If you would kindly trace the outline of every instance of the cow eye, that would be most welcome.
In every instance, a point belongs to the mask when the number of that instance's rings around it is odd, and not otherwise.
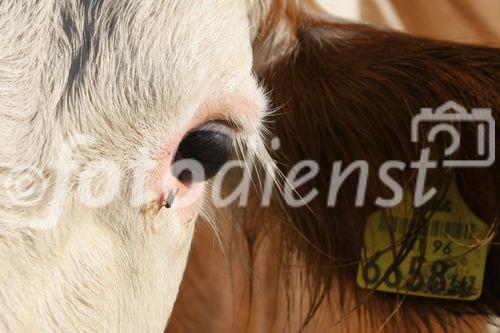
[[[174,159],[173,172],[174,176],[181,182],[187,185],[205,181],[215,176],[227,161],[231,152],[234,135],[234,129],[225,122],[221,121],[213,121],[204,124],[190,131],[183,139],[179,145]],[[196,171],[200,168],[193,167],[189,167],[189,161],[195,161],[197,165],[203,167],[203,174]]]

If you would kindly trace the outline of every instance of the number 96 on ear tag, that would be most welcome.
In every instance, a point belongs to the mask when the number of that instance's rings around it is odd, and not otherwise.
[[[480,244],[488,230],[488,226],[471,212],[463,201],[455,183],[452,182],[443,207],[432,215],[428,225],[425,244],[422,239],[417,240],[409,253],[398,265],[394,263],[405,235],[413,221],[409,216],[411,196],[405,196],[405,201],[388,213],[382,211],[374,213],[369,217],[365,231],[365,246],[362,250],[360,263],[358,268],[357,281],[358,285],[363,288],[387,292],[420,296],[462,300],[476,300],[481,296],[488,246]],[[426,248],[422,255],[421,248]]]

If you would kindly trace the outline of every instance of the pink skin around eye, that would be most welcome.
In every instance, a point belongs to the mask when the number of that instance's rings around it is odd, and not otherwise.
[[[172,173],[172,167],[177,147],[183,136],[179,134],[179,138],[173,143],[168,145],[165,150],[166,152],[161,160],[160,167],[155,172],[156,175],[153,190],[158,195],[158,199],[163,206],[170,193],[175,193],[175,199],[173,206],[177,208],[187,208],[192,206],[198,202],[204,191],[204,183],[199,183],[185,184],[179,181]]]
[[[186,132],[210,120],[223,119],[228,119],[231,114],[244,118],[248,124],[259,123],[259,118],[260,110],[254,102],[246,98],[238,96],[228,96],[224,98],[213,99],[208,102],[201,105],[198,111],[186,129],[186,130],[178,134],[165,148],[165,152],[161,160],[160,165],[155,172],[153,192],[157,193],[161,204],[164,204],[171,191],[175,192],[175,199],[173,207],[178,208],[185,208],[194,207],[204,192],[205,187],[204,183],[199,183],[185,184],[179,181],[172,173],[172,166],[178,146]]]

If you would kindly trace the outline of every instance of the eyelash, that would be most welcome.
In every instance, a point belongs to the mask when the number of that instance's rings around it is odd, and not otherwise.
[[[178,180],[187,186],[193,183],[202,182],[214,177],[227,161],[231,153],[235,130],[230,124],[224,121],[210,121],[190,131],[183,139],[179,145],[174,159],[174,163],[172,171]],[[199,163],[203,167],[204,175],[197,175],[192,172],[196,169],[182,169],[176,170],[179,161],[193,160]]]

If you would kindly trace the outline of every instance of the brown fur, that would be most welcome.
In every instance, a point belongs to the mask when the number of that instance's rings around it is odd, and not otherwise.
[[[421,147],[410,143],[410,121],[421,107],[437,107],[452,99],[467,107],[492,107],[496,121],[496,130],[499,134],[500,82],[500,50],[496,49],[429,40],[361,25],[336,22],[318,13],[314,7],[300,8],[277,1],[277,6],[271,11],[268,25],[264,25],[255,44],[256,70],[270,92],[273,106],[280,109],[270,129],[282,140],[282,147],[275,155],[282,172],[287,174],[290,166],[304,159],[317,160],[322,167],[319,175],[298,191],[303,194],[316,187],[321,193],[308,207],[293,209],[276,201],[270,210],[232,211],[228,218],[242,228],[238,239],[246,244],[239,247],[250,258],[252,295],[241,296],[241,289],[248,285],[241,276],[235,278],[233,287],[243,304],[235,320],[236,324],[254,331],[271,328],[296,330],[317,325],[323,329],[334,328],[339,319],[348,327],[372,331],[384,326],[384,331],[413,330],[437,331],[436,322],[451,331],[454,326],[475,325],[485,315],[500,315],[500,253],[496,231],[500,210],[500,162],[485,170],[439,170],[436,186],[443,188],[452,177],[456,177],[463,195],[472,210],[492,227],[491,247],[488,257],[483,293],[478,301],[468,302],[408,297],[401,303],[401,296],[369,292],[356,287],[355,278],[366,220],[375,207],[354,208],[356,177],[352,177],[342,188],[336,208],[326,207],[332,162],[343,161],[347,164],[358,159],[371,161],[367,203],[373,203],[375,198],[387,192],[377,178],[378,165],[390,159],[408,162],[418,159]],[[470,126],[463,126],[461,130],[463,142],[459,156],[468,157],[475,146]],[[429,205],[417,213],[416,230],[427,222],[423,216],[434,207]],[[289,35],[279,37],[281,43],[276,43],[275,29],[280,24],[286,24]],[[400,182],[411,185],[412,172],[404,172],[398,175]],[[272,257],[266,260],[258,253],[273,253]],[[273,309],[271,314],[263,316],[263,309]],[[262,61],[276,54],[271,62]],[[178,319],[174,312],[173,327]],[[280,45],[280,50],[273,49],[273,45]],[[252,321],[252,315],[261,319]],[[269,279],[259,279],[264,274]],[[267,286],[264,290],[256,285]]]

